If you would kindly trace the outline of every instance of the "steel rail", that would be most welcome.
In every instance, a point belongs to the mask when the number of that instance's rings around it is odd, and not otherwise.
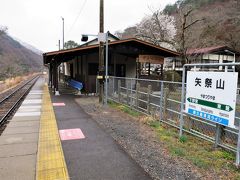
[[[34,77],[23,84],[19,87],[4,98],[0,100],[0,104],[1,104],[12,96],[18,91],[28,84],[30,82],[35,78],[38,76],[36,76]]]
[[[25,87],[30,84],[30,86],[18,97],[16,101],[15,100],[13,105],[11,105],[11,106],[3,116],[1,117],[0,122],[0,126],[2,126],[2,125],[13,111],[15,110],[17,105],[20,103],[23,98],[29,91],[36,82],[40,76],[41,75],[38,75],[36,76],[25,83],[17,89],[10,94],[10,95],[5,98],[3,99],[5,100],[0,101],[0,105],[1,105],[6,102],[6,100],[10,99],[14,95],[18,92]]]

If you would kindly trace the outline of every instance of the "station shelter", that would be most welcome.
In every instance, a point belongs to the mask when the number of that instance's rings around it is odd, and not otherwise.
[[[57,51],[49,52],[43,54],[43,59],[44,65],[49,67],[49,84],[53,87],[55,91],[58,91],[59,78],[59,74],[62,74],[63,76],[83,83],[85,92],[90,93],[96,92],[96,80],[98,72],[99,54],[99,44],[91,44],[86,46],[81,46],[76,48]],[[179,56],[179,53],[135,38],[131,38],[129,39],[109,41],[108,45],[109,49],[108,57],[109,61],[108,65],[109,73],[108,71],[109,76],[124,77],[139,78],[139,70],[141,63],[148,63],[150,68],[150,64],[159,64],[162,68],[164,63],[164,58],[169,57],[174,57]],[[64,69],[59,73],[59,66],[64,63]]]

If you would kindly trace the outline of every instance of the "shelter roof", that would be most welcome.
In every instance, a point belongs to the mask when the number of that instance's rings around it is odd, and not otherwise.
[[[110,51],[129,56],[133,57],[137,57],[140,55],[158,55],[164,57],[173,57],[181,55],[178,52],[174,51],[158,46],[152,44],[135,38],[131,38],[129,39],[119,40],[110,42],[109,45],[109,49]],[[67,59],[70,59],[78,55],[87,54],[95,52],[98,52],[99,46],[97,43],[96,45],[92,45],[80,47],[69,49],[57,51],[48,52],[43,54],[44,62],[44,64],[47,64],[54,59],[61,61],[67,61]]]

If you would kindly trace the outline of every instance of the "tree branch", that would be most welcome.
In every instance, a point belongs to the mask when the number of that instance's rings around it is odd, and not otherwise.
[[[203,19],[205,18],[201,19],[198,19],[194,21],[188,25],[183,28],[186,29],[198,22],[205,20]]]

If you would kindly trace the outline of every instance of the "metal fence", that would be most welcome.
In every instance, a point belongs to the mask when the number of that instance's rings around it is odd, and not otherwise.
[[[135,110],[143,113],[152,116],[160,121],[178,129],[180,128],[181,101],[182,83],[178,82],[172,82],[155,80],[143,79],[128,78],[116,77],[109,77],[108,82],[108,99],[125,105]],[[238,137],[238,128],[234,129],[226,127],[221,126],[221,135],[219,136],[219,128],[215,123],[208,121],[184,115],[184,122],[183,131],[213,143],[217,146],[236,152],[237,143]],[[240,108],[240,101],[237,100],[236,111],[236,117],[235,122],[237,126],[239,124],[240,116],[239,110]]]

